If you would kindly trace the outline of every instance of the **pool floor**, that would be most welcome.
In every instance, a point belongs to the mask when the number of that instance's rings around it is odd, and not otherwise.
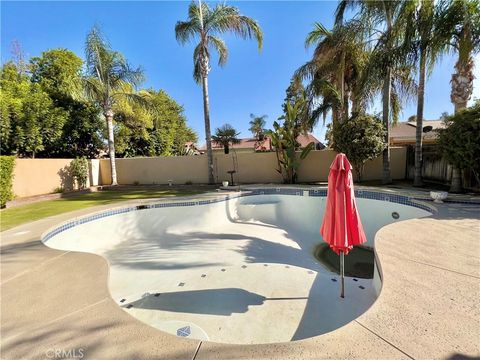
[[[346,278],[346,299],[340,299],[338,276],[325,268],[314,258],[312,249],[301,249],[295,239],[305,235],[290,233],[267,224],[257,223],[233,223],[223,229],[214,228],[217,233],[209,232],[208,227],[172,234],[165,233],[158,237],[137,238],[127,243],[121,243],[106,254],[109,259],[111,268],[110,289],[115,301],[128,313],[151,326],[179,336],[225,343],[247,344],[281,342],[304,339],[331,331],[349,322],[361,314],[375,301],[376,295],[371,279]]]

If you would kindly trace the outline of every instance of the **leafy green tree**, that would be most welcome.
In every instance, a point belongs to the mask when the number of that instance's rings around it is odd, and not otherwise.
[[[381,155],[385,147],[384,138],[384,129],[380,119],[371,115],[361,114],[355,114],[347,121],[332,124],[333,149],[340,153],[345,153],[348,159],[351,161],[356,172],[358,181],[361,181],[365,162],[369,160],[372,160]]]
[[[211,137],[208,86],[208,75],[211,69],[210,66],[211,50],[217,51],[219,58],[218,63],[221,67],[226,64],[228,57],[228,50],[223,40],[218,35],[230,32],[244,39],[256,38],[260,50],[261,49],[263,36],[260,28],[257,22],[250,18],[241,14],[238,8],[224,4],[217,4],[214,8],[210,8],[206,3],[201,3],[200,7],[193,0],[188,8],[188,20],[176,22],[175,30],[177,41],[183,44],[198,37],[199,41],[195,48],[193,56],[194,60],[194,70],[193,75],[196,82],[198,83],[202,82],[203,92],[205,130],[207,149],[208,165],[209,183],[214,183],[213,160]]]
[[[257,140],[258,141],[259,141],[263,140],[265,133],[265,129],[266,123],[265,119],[267,118],[267,115],[257,116],[253,114],[250,114],[251,121],[249,122],[250,126],[249,130]]]
[[[66,49],[54,49],[43,52],[39,57],[30,59],[31,81],[40,85],[53,101],[56,106],[61,108],[68,113],[67,119],[63,127],[61,139],[50,147],[45,148],[41,155],[45,157],[95,157],[103,146],[101,135],[104,126],[99,116],[100,110],[97,106],[73,98],[72,94],[78,91],[80,81],[83,62],[76,54]]]
[[[118,185],[115,158],[114,135],[113,119],[114,119],[114,108],[118,101],[124,100],[132,103],[141,104],[147,107],[147,102],[145,98],[146,94],[137,92],[132,90],[144,80],[144,75],[141,68],[132,68],[121,53],[112,50],[97,27],[93,27],[87,36],[85,48],[87,76],[83,78],[82,82],[84,94],[87,99],[101,108],[107,124],[108,144],[112,178],[112,185]]]
[[[43,90],[49,94],[53,98],[58,99],[67,96],[75,92],[78,86],[83,62],[75,53],[66,49],[60,48],[45,51],[38,57],[33,57],[30,61],[31,78],[32,82],[40,84]]]
[[[296,155],[301,145],[297,141],[298,136],[303,132],[303,117],[302,113],[305,108],[305,97],[300,97],[294,102],[287,101],[284,106],[285,112],[283,116],[278,119],[284,122],[281,124],[275,120],[273,124],[273,130],[267,131],[270,137],[276,153],[277,161],[277,172],[282,175],[283,181],[290,184],[296,183],[297,179],[297,173],[303,159],[308,155],[310,151],[314,149],[314,143],[312,142],[302,149],[300,155]]]
[[[225,124],[220,127],[216,129],[215,135],[212,136],[212,140],[217,143],[224,147],[224,153],[229,155],[229,150],[230,144],[237,144],[241,142],[238,138],[239,132],[229,124]]]
[[[476,178],[478,184],[480,184],[480,101],[477,101],[475,105],[469,108],[458,110],[455,114],[444,119],[446,128],[438,130],[439,134],[438,144],[440,152],[444,158],[456,168],[461,170],[468,169],[472,171]]]
[[[149,89],[149,111],[137,104],[129,104],[127,101],[119,102],[115,109],[116,114],[115,119],[117,125],[115,129],[116,147],[117,155],[122,156],[172,156],[181,153],[184,149],[185,143],[190,141],[197,142],[197,137],[194,131],[187,126],[186,118],[182,107],[163,90],[157,91]]]
[[[13,63],[7,63],[2,67],[0,83],[1,93],[1,113],[0,126],[2,130],[2,154],[16,154],[20,156],[30,156],[34,158],[37,153],[56,143],[61,136],[62,129],[68,115],[63,109],[55,107],[50,97],[44,92],[39,84],[31,83],[28,77],[21,74]]]
[[[299,77],[294,76],[286,90],[286,96],[282,105],[283,114],[287,114],[287,104],[291,104],[293,107],[298,106],[296,113],[296,125],[300,130],[301,132],[306,133],[313,130],[314,125],[318,122],[318,117],[315,110],[312,111],[313,107],[312,103],[313,99],[303,85]]]
[[[119,99],[113,108],[115,124],[114,130],[115,144],[115,150],[116,156],[124,157],[145,156],[156,156],[153,144],[153,139],[150,135],[150,131],[153,127],[153,115],[154,111],[148,111],[143,105],[129,102],[127,99]],[[152,99],[149,99],[149,107],[153,108]],[[129,91],[133,91],[132,87]]]
[[[158,155],[167,156],[175,155],[181,152],[185,146],[185,143],[190,141],[197,142],[197,136],[193,130],[187,126],[187,121],[185,116],[183,107],[180,105],[164,91],[159,91],[151,91],[155,110],[154,115],[153,129],[152,132],[157,140],[155,148]]]

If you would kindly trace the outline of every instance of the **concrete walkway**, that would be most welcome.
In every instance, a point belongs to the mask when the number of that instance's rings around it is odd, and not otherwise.
[[[379,359],[413,358],[418,359],[468,359],[480,356],[480,217],[478,206],[454,204],[437,205],[438,212],[431,217],[392,224],[380,230],[376,238],[376,249],[383,274],[383,288],[378,300],[366,313],[340,329],[311,339],[287,343],[263,345],[228,345],[184,339],[169,335],[148,326],[128,315],[111,298],[107,287],[108,265],[103,258],[90,254],[53,250],[40,243],[40,235],[49,227],[72,217],[100,210],[107,207],[98,207],[53,217],[28,224],[1,233],[1,359],[36,359],[78,357],[90,359],[296,359],[346,358]]]

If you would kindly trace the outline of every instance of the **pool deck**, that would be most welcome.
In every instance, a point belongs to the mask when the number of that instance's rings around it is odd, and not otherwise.
[[[36,359],[55,358],[55,354],[85,355],[86,359],[321,359],[394,359],[398,358],[431,359],[471,359],[480,357],[480,207],[476,205],[445,203],[435,204],[428,202],[438,210],[430,217],[399,222],[382,228],[376,235],[376,250],[383,276],[383,286],[380,296],[370,309],[352,322],[332,332],[309,339],[287,343],[260,345],[229,345],[178,338],[146,325],[127,314],[111,299],[107,284],[109,264],[102,258],[92,254],[54,250],[40,243],[40,235],[49,228],[70,218],[113,207],[101,206],[56,216],[23,225],[1,233],[1,359]],[[194,197],[199,198],[218,196],[218,192]],[[405,196],[406,190],[388,190]]]

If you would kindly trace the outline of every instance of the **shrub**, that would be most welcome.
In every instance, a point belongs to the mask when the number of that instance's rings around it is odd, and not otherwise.
[[[308,154],[314,149],[314,143],[311,142],[301,150],[299,157],[295,151],[300,150],[300,145],[297,141],[297,137],[302,133],[304,125],[302,121],[303,114],[306,102],[303,93],[302,96],[297,98],[294,102],[286,102],[284,106],[285,114],[278,119],[283,121],[282,126],[275,120],[273,124],[273,130],[267,131],[270,137],[276,153],[277,161],[277,172],[282,175],[284,183],[294,184],[297,180],[297,174],[301,164],[301,160],[305,159]]]
[[[438,144],[440,152],[446,160],[459,169],[470,169],[474,174],[480,184],[479,174],[480,170],[480,100],[475,105],[469,108],[463,110],[452,116],[445,117],[444,121],[446,128],[439,130],[439,135]]]
[[[332,128],[332,132],[331,136],[333,143],[333,149],[338,152],[345,153],[352,164],[357,174],[357,180],[361,182],[364,165],[367,160],[371,160],[379,156],[385,148],[384,137],[384,130],[381,121],[376,117],[365,114],[354,114],[351,118],[341,123],[336,123]]]
[[[82,157],[83,158],[77,158],[71,161],[70,168],[73,179],[77,182],[79,189],[82,189],[86,187],[88,176],[88,163],[87,159]]]
[[[190,180],[189,180],[185,182],[185,185],[191,185],[194,183]]]
[[[15,156],[0,156],[0,207],[2,208],[6,206],[6,202],[13,199],[12,185],[14,176],[13,172],[15,165]]]

